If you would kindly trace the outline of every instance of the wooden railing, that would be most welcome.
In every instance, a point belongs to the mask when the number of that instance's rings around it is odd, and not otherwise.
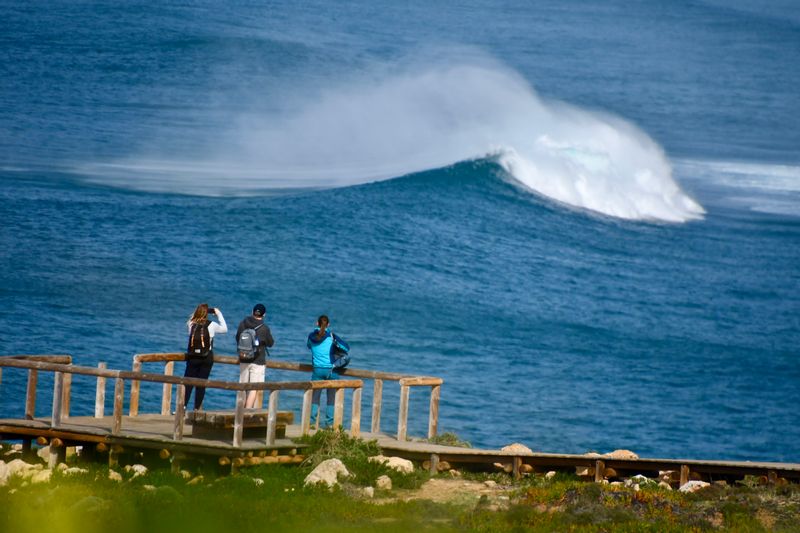
[[[113,379],[115,383],[112,423],[110,430],[112,435],[119,435],[122,429],[125,380],[131,381],[132,402],[134,388],[138,397],[139,384],[143,381],[177,386],[177,407],[174,414],[173,440],[182,440],[185,420],[183,401],[186,386],[236,391],[235,419],[232,445],[240,448],[242,444],[245,396],[249,390],[269,391],[269,411],[265,438],[267,446],[275,443],[279,390],[297,390],[304,391],[301,425],[302,434],[307,434],[310,429],[311,400],[314,389],[335,389],[334,427],[342,426],[344,418],[344,389],[353,389],[352,410],[350,433],[357,437],[360,433],[362,380],[332,380],[288,382],[241,383],[198,379],[129,371],[109,370],[103,367],[96,368],[51,362],[53,356],[39,356],[17,357],[0,357],[0,367],[28,369],[29,373],[26,407],[26,418],[33,418],[36,392],[36,377],[39,371],[54,371],[53,400],[51,415],[51,427],[58,430],[69,411],[69,389],[65,389],[65,382],[71,382],[71,375],[96,376],[97,382],[95,417],[103,417],[105,379]]]
[[[38,373],[36,369],[30,369],[28,373],[26,399],[25,406],[25,418],[31,420],[35,417],[36,397],[38,381]],[[18,360],[38,362],[46,362],[61,365],[72,365],[72,357],[68,355],[16,355],[7,357]],[[65,418],[69,416],[71,391],[71,375],[61,383],[61,406],[62,412],[61,416]],[[0,367],[0,386],[2,382],[2,367]]]
[[[430,387],[428,427],[428,438],[434,437],[438,430],[438,416],[441,386],[443,382],[441,378],[374,371],[349,367],[341,372],[341,376],[373,380],[373,397],[371,413],[371,433],[380,433],[383,389],[383,381],[395,381],[399,383],[400,389],[398,412],[397,432],[396,436],[398,440],[406,440],[410,388],[415,387]],[[174,363],[185,361],[185,355],[181,353],[148,353],[133,356],[133,372],[141,372],[143,363],[165,363],[164,374],[170,376],[174,373]],[[311,373],[312,365],[302,363],[268,360],[267,367],[273,369]],[[165,383],[162,395],[162,414],[169,413],[172,400],[172,386]],[[134,383],[131,393],[130,412],[131,416],[138,414],[139,400],[138,383]],[[214,363],[239,365],[238,358],[230,356],[214,355]],[[263,403],[259,398],[259,406]],[[318,388],[332,388],[327,386]]]

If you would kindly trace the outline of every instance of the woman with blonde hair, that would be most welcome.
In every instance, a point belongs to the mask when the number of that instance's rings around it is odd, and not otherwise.
[[[189,334],[189,340],[186,353],[187,361],[184,377],[208,379],[213,365],[213,341],[215,334],[223,334],[227,332],[227,326],[223,315],[218,308],[209,307],[207,303],[200,303],[187,322],[187,326]],[[195,410],[201,409],[206,387],[196,387],[194,405]],[[187,385],[184,402],[184,408],[188,405],[193,387]],[[218,323],[209,319],[209,315],[217,315]]]

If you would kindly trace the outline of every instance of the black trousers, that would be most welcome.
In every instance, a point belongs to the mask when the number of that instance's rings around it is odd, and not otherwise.
[[[203,359],[188,359],[186,365],[184,377],[208,379],[213,365],[213,355],[209,354],[209,356]],[[202,405],[205,393],[205,387],[196,387],[194,403],[194,409],[198,410]],[[184,403],[184,408],[188,405],[193,386],[187,385]]]

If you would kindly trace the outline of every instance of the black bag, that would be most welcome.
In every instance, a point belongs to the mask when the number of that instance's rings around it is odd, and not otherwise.
[[[332,334],[332,339],[333,343],[332,350],[333,350],[332,355],[333,360],[332,363],[335,370],[341,370],[347,367],[350,361],[349,346],[340,338],[334,334]]]
[[[193,323],[191,327],[186,354],[189,359],[206,359],[212,351],[212,341],[208,327],[211,322],[207,320],[201,323]]]

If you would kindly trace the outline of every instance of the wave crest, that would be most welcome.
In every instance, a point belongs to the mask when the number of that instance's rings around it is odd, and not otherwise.
[[[191,157],[191,172],[180,172],[183,163],[167,157],[169,162],[137,159],[104,167],[99,173],[106,184],[113,174],[130,187],[182,192],[190,179],[193,192],[205,190],[212,194],[346,186],[390,178],[492,155],[520,186],[567,204],[620,218],[683,221],[703,217],[703,208],[680,189],[662,149],[643,132],[619,118],[540,98],[524,78],[498,63],[486,59],[467,63],[396,69],[390,74],[372,74],[331,88],[284,115],[258,113],[241,117],[231,129],[209,141],[202,158]],[[137,168],[160,169],[157,179],[132,179],[130,169]],[[204,178],[197,175],[201,168],[208,169]]]

